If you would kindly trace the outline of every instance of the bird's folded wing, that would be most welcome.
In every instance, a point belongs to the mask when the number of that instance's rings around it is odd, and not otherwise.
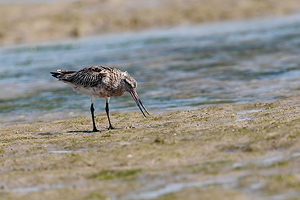
[[[103,77],[104,77],[108,74],[104,71],[106,70],[94,70],[90,68],[88,69],[85,68],[75,73],[70,76],[66,77],[64,80],[74,84],[81,85],[85,87],[90,87],[98,85],[100,83],[101,83]]]

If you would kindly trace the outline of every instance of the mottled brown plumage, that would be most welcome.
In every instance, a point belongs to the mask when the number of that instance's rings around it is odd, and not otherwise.
[[[149,115],[148,111],[146,109],[143,105],[136,92],[137,83],[135,79],[130,76],[127,72],[123,72],[118,69],[109,67],[101,66],[90,66],[82,69],[78,71],[71,71],[57,70],[57,72],[50,72],[52,76],[56,78],[60,81],[64,82],[73,88],[76,92],[88,95],[91,99],[91,111],[93,123],[93,131],[97,131],[94,120],[94,111],[93,104],[96,98],[106,98],[106,111],[109,123],[109,129],[113,129],[110,121],[109,112],[109,105],[108,107],[110,97],[114,97],[121,96],[126,92],[130,93],[144,116],[146,117],[144,111]]]

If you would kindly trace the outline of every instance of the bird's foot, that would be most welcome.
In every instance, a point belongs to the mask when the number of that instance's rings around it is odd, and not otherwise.
[[[94,128],[92,132],[99,132],[99,130],[95,128]]]
[[[110,125],[108,129],[109,130],[116,129],[114,127]]]

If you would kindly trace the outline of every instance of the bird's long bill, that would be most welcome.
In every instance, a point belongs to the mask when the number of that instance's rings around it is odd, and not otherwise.
[[[145,114],[144,111],[149,115],[150,115],[149,113],[142,103],[137,94],[134,90],[132,91],[130,91],[130,93],[137,105],[144,116],[145,118],[146,116]]]

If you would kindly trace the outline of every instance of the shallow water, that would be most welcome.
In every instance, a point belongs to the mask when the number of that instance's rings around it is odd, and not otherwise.
[[[54,79],[49,72],[59,69],[70,70],[78,70],[84,67],[94,65],[106,65],[116,67],[129,72],[138,82],[138,93],[143,102],[150,112],[164,112],[168,110],[194,109],[217,104],[228,104],[267,101],[272,101],[299,94],[300,76],[300,15],[286,17],[251,21],[206,24],[197,26],[185,26],[163,30],[152,30],[136,33],[114,34],[77,40],[69,40],[57,42],[0,47],[0,123],[7,123],[26,122],[36,120],[45,121],[65,117],[83,115],[89,116],[90,101],[87,96],[75,93],[72,89]],[[111,99],[111,112],[120,112],[139,111],[130,95],[126,94],[122,97]],[[104,100],[96,100],[96,114],[104,112]]]

